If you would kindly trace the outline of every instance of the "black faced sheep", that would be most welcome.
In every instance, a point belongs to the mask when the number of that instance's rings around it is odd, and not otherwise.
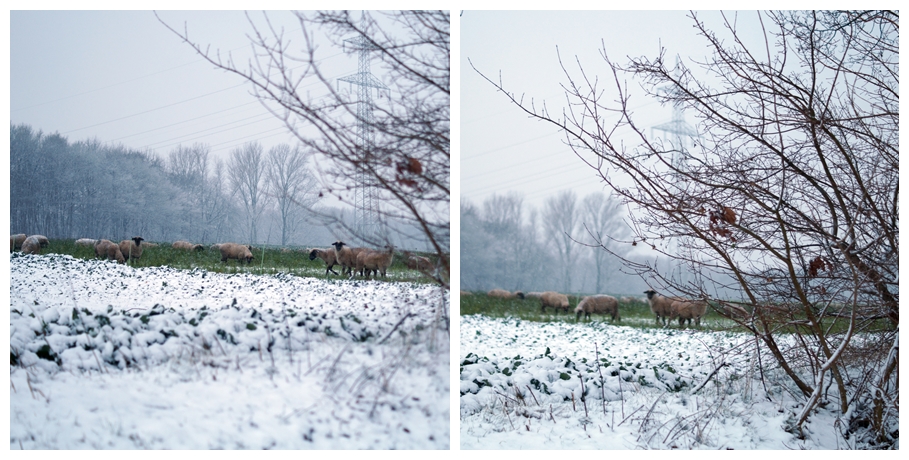
[[[567,312],[569,308],[569,300],[567,295],[551,291],[546,291],[541,296],[541,309],[545,314],[545,309],[547,306],[559,310],[559,309]]]
[[[26,234],[11,234],[11,252],[21,249],[22,245],[24,242],[27,236]]]
[[[678,300],[684,300],[677,297],[666,297],[659,294],[652,290],[644,291],[647,296],[647,301],[651,310],[656,316],[656,323],[666,325],[666,320],[670,317],[671,311],[671,303]]]
[[[309,253],[309,259],[312,260],[319,258],[326,263],[326,276],[330,272],[338,275],[338,273],[333,270],[333,266],[337,264],[337,254],[334,248],[321,249],[317,248],[311,250]]]
[[[361,251],[356,258],[356,268],[357,272],[369,279],[369,275],[370,271],[375,272],[377,277],[379,272],[384,277],[386,277],[386,273],[392,262],[393,258],[393,246],[387,245],[385,251]]]
[[[106,258],[109,260],[115,260],[119,263],[126,263],[118,245],[107,239],[100,239],[95,246],[96,257],[101,257]]]
[[[525,297],[522,291],[516,291],[513,293],[509,291],[501,289],[492,289],[486,294],[490,297],[494,297],[504,299],[524,299]]]
[[[179,240],[172,244],[172,248],[190,251],[200,251],[204,249],[204,246],[200,244],[193,244],[187,241],[183,240]]]
[[[620,317],[618,309],[618,300],[614,297],[607,295],[585,296],[578,304],[575,310],[578,322],[582,313],[585,315],[585,320],[590,318],[590,314],[609,314],[613,321],[620,321]]]
[[[221,261],[226,262],[230,259],[237,259],[239,264],[246,260],[249,265],[254,258],[249,246],[232,243],[222,243],[219,249],[221,254]]]
[[[24,254],[40,254],[40,248],[42,247],[39,239],[36,235],[32,235],[27,237],[24,241],[21,246],[21,252]]]
[[[141,245],[143,238],[140,236],[136,236],[131,239],[123,240],[119,243],[119,247],[122,254],[126,260],[139,260],[141,257],[143,249]]]
[[[704,301],[700,300],[678,300],[671,303],[670,322],[678,317],[680,327],[682,326],[685,320],[687,320],[690,327],[691,321],[694,318],[696,326],[700,327],[700,318],[703,317],[706,312],[708,304]]]
[[[342,266],[342,273],[352,276],[352,271],[357,267],[357,257],[364,251],[368,251],[368,249],[360,247],[353,248],[341,241],[337,241],[331,244],[335,247],[337,254],[337,263]]]

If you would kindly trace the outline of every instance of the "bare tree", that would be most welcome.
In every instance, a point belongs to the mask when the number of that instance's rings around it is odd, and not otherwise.
[[[578,225],[580,221],[580,214],[577,208],[577,196],[572,190],[565,190],[546,200],[542,217],[544,233],[547,240],[555,247],[562,270],[562,276],[564,292],[571,292],[571,269],[575,262],[572,256],[572,252],[576,244],[572,237],[577,233]]]
[[[593,193],[584,197],[582,204],[582,219],[584,228],[593,241],[588,245],[593,247],[593,260],[596,267],[595,293],[603,293],[602,282],[608,270],[607,262],[611,260],[618,260],[612,254],[619,254],[624,257],[628,250],[628,246],[619,243],[623,240],[627,240],[631,235],[630,229],[623,220],[624,216],[621,203],[617,200],[602,193]]]
[[[311,209],[318,199],[317,185],[314,177],[308,167],[309,158],[299,146],[292,148],[286,144],[280,144],[269,149],[266,176],[272,196],[281,219],[281,245],[286,245],[289,234],[296,226],[299,220],[300,209]]]
[[[267,184],[265,180],[266,164],[262,146],[257,142],[251,142],[230,151],[230,160],[227,167],[227,175],[231,188],[232,196],[238,197],[243,208],[248,232],[248,244],[254,244],[258,241],[257,228],[258,219],[266,208],[268,201]]]
[[[898,442],[898,213],[899,177],[898,12],[759,12],[765,40],[760,48],[749,48],[737,31],[735,18],[724,17],[724,34],[716,33],[692,13],[694,27],[712,52],[705,60],[671,67],[664,52],[655,58],[635,58],[623,67],[609,59],[605,47],[602,54],[612,72],[614,95],[601,90],[598,79],[585,73],[580,63],[575,75],[563,65],[568,82],[564,86],[570,104],[557,116],[544,107],[536,107],[506,91],[501,82],[489,81],[527,113],[560,127],[577,155],[598,170],[613,192],[633,208],[631,245],[644,245],[688,266],[695,278],[680,283],[651,265],[626,261],[626,265],[666,289],[718,302],[722,314],[739,313],[738,320],[769,353],[806,404],[792,418],[792,430],[798,434],[812,411],[832,393],[847,420],[842,432],[884,448]],[[648,136],[631,115],[625,73],[640,80],[647,95],[697,113],[700,142],[690,151]],[[728,292],[740,300],[734,304],[717,292]],[[630,130],[632,139],[615,133]]]
[[[450,171],[450,54],[449,12],[444,11],[404,11],[365,13],[361,19],[346,11],[335,12],[295,13],[302,30],[303,45],[291,46],[283,31],[276,30],[265,15],[262,28],[250,18],[255,55],[248,67],[240,67],[229,57],[209,54],[208,47],[189,41],[187,31],[175,32],[209,62],[248,81],[261,102],[281,119],[302,145],[328,161],[319,168],[323,194],[335,195],[350,203],[357,189],[367,187],[378,191],[379,213],[382,220],[403,222],[420,230],[441,261],[439,283],[448,286]],[[369,79],[370,85],[387,87],[389,96],[374,105],[370,117],[359,111],[356,93],[340,89],[336,79],[323,73],[321,55],[317,55],[317,43],[325,44],[326,39],[338,50],[354,52],[369,50],[378,63]],[[373,142],[366,142],[357,125],[374,134]],[[323,95],[309,98],[313,83]],[[358,235],[376,245],[384,243],[366,235]],[[316,31],[324,32],[324,38],[316,36]],[[305,84],[310,91],[300,91]]]

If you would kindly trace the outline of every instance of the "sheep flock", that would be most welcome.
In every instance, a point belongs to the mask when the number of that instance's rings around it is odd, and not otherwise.
[[[217,260],[224,264],[253,265],[265,257],[264,252],[250,245],[228,242],[216,243],[209,246],[180,239],[172,243],[155,243],[146,241],[142,236],[134,236],[128,239],[80,238],[73,241],[76,248],[88,248],[93,251],[94,257],[122,264],[135,264],[143,260],[143,254],[169,249],[174,253],[184,252],[194,259]],[[358,277],[365,279],[389,278],[389,271],[397,255],[393,246],[387,245],[382,248],[351,247],[342,241],[336,241],[327,247],[299,249],[283,248],[279,250],[282,258],[299,256],[300,261],[320,259],[325,265],[324,276],[335,275],[352,279]],[[40,254],[50,241],[42,235],[11,234],[11,253],[19,251],[24,254]],[[403,251],[403,257],[397,258],[406,269],[433,278],[439,274],[439,264],[429,258]]]

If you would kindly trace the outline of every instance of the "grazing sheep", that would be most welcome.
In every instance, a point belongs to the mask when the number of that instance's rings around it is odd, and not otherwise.
[[[460,290],[460,296],[462,297],[466,296],[470,296],[474,295],[472,293],[468,291]]]
[[[40,250],[41,246],[39,238],[35,235],[27,237],[23,242],[21,246],[21,252],[24,254],[40,254]]]
[[[83,246],[94,247],[98,240],[89,238],[80,238],[75,241],[75,245],[78,246]]]
[[[666,297],[659,294],[652,290],[643,291],[647,296],[647,301],[651,310],[656,316],[656,320],[658,324],[662,323],[664,326],[671,313],[671,305],[673,301],[684,300],[677,297]]]
[[[334,248],[320,249],[316,248],[309,251],[309,259],[314,260],[318,258],[322,259],[326,264],[326,276],[330,272],[338,275],[338,273],[333,270],[333,266],[337,264],[337,253]]]
[[[11,252],[21,249],[22,245],[27,238],[27,234],[11,234]]]
[[[513,293],[509,291],[501,289],[493,289],[487,292],[488,297],[493,297],[505,299],[514,299],[516,298],[524,300],[525,296],[522,291],[516,291]]]
[[[673,302],[672,302],[670,307],[671,311],[669,321],[673,321],[677,316],[679,320],[679,327],[683,326],[683,321],[687,320],[690,327],[692,318],[698,328],[700,325],[700,319],[706,312],[708,304],[704,301],[700,300],[678,300]]]
[[[29,235],[32,237],[36,237],[38,241],[41,248],[45,248],[49,245],[49,241],[47,237],[42,235]]]
[[[726,316],[732,318],[740,318],[744,319],[749,317],[750,315],[746,309],[742,306],[729,303],[722,302],[722,313]]]
[[[373,271],[377,278],[379,271],[384,279],[386,277],[386,273],[392,262],[394,249],[391,245],[385,245],[386,251],[361,251],[356,258],[356,268],[358,272],[368,280],[370,271]]]
[[[157,247],[159,247],[159,244],[155,243],[151,243],[149,242],[143,241],[140,246],[144,248]]]
[[[544,292],[536,291],[532,291],[534,292],[529,292],[525,294],[525,298],[535,298],[540,299],[543,293]]]
[[[220,248],[221,244],[217,243],[216,244],[212,244],[210,247],[210,250],[216,251],[220,251]]]
[[[204,249],[204,246],[200,244],[193,244],[184,240],[180,240],[173,243],[172,246],[175,249],[180,249],[190,251],[200,251]]]
[[[558,310],[558,308],[567,312],[569,308],[569,300],[567,295],[551,291],[546,291],[541,296],[541,309],[545,314],[545,308],[548,306]]]
[[[589,319],[591,314],[595,313],[600,314],[609,314],[614,322],[620,321],[620,317],[618,309],[618,300],[614,297],[607,295],[585,296],[578,304],[575,310],[578,322],[582,313],[585,315],[585,320]]]
[[[119,244],[120,251],[126,260],[139,260],[142,254],[143,249],[140,243],[145,239],[140,236],[134,236],[132,239],[122,240]]]
[[[422,256],[418,256],[405,251],[405,265],[408,269],[415,270],[425,273],[432,273],[434,269],[434,265],[431,260]]]
[[[346,273],[347,275],[352,276],[352,271],[357,267],[357,257],[364,251],[368,251],[368,249],[360,247],[352,248],[341,241],[337,241],[331,244],[335,247],[337,254],[337,263],[342,266],[342,274]]]
[[[118,245],[107,239],[100,239],[95,246],[96,257],[103,257],[109,260],[115,260],[119,263],[124,264],[125,260]]]
[[[226,262],[230,259],[238,259],[238,264],[246,261],[249,265],[254,258],[249,246],[232,243],[222,243],[219,249],[221,254],[221,261]]]

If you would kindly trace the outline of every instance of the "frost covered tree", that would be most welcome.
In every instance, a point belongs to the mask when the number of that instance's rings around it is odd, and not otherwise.
[[[898,423],[899,65],[899,12],[890,11],[772,11],[757,13],[764,40],[750,41],[739,34],[737,17],[724,14],[721,27],[710,27],[694,12],[690,16],[694,29],[709,51],[705,59],[678,60],[664,50],[656,56],[632,58],[624,65],[609,58],[608,42],[602,51],[608,73],[609,91],[577,61],[573,71],[563,63],[567,107],[557,112],[527,103],[499,82],[488,80],[528,114],[559,127],[578,156],[596,168],[611,191],[632,209],[630,245],[646,247],[685,266],[693,276],[683,282],[653,264],[626,261],[626,267],[666,290],[709,300],[751,333],[788,381],[787,389],[801,395],[805,403],[791,419],[790,430],[799,435],[813,409],[830,402],[843,414],[842,435],[875,446],[898,446]],[[640,82],[645,95],[695,114],[699,141],[690,150],[650,136],[629,108],[629,77]],[[720,292],[734,292],[733,297],[716,295]],[[684,154],[688,161],[672,161]]]
[[[299,146],[295,147],[285,144],[279,144],[269,149],[266,171],[266,176],[270,191],[279,215],[281,226],[281,246],[286,245],[289,236],[298,227],[303,209],[311,209],[318,199],[317,183],[309,167],[310,155],[306,154]]]
[[[257,142],[250,142],[242,146],[231,150],[229,162],[227,166],[227,175],[232,196],[238,199],[243,210],[249,245],[258,241],[257,231],[259,219],[269,203],[268,184],[265,177],[267,161],[264,154],[262,146]]]

